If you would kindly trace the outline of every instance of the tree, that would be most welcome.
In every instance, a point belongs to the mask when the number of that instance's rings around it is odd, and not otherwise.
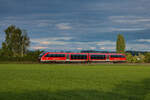
[[[5,36],[6,34],[5,40],[2,44],[2,48],[3,52],[6,56],[14,56],[12,57],[22,56],[24,55],[26,50],[30,43],[29,37],[28,37],[26,32],[22,31],[20,28],[16,28],[16,26],[12,25],[8,27],[5,31]]]
[[[146,63],[150,63],[150,53],[146,53],[145,56],[145,61]]]
[[[126,56],[127,62],[132,63],[133,59],[133,55],[132,57],[131,53],[127,53]]]
[[[23,33],[21,39],[22,40],[21,43],[21,54],[22,58],[27,51],[27,47],[28,47],[30,43],[30,39],[27,35],[27,34],[26,30],[23,30]]]
[[[116,49],[117,53],[125,53],[126,43],[125,45],[125,40],[123,36],[124,35],[118,34],[116,45]]]

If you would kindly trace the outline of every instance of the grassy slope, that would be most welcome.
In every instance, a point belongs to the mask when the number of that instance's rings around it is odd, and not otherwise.
[[[93,65],[55,65],[43,64],[45,65],[39,64],[0,64],[0,100],[145,100],[150,100],[150,69],[149,65]]]

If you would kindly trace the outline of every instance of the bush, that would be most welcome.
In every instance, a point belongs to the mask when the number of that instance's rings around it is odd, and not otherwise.
[[[140,63],[144,63],[145,61],[145,55],[144,55],[140,53],[138,56],[138,62]]]
[[[131,53],[127,53],[126,56],[127,62],[132,63],[133,55],[132,57]]]
[[[145,61],[146,63],[150,63],[150,53],[146,53],[145,56]]]
[[[145,56],[141,54],[140,53],[137,57],[137,55],[134,56],[130,53],[128,53],[126,54],[127,62],[132,63],[144,63],[145,61]]]
[[[41,53],[43,51],[36,50],[38,51],[28,51],[26,55],[23,57],[14,57],[8,56],[0,55],[0,62],[6,61],[11,62],[38,62],[38,57]]]

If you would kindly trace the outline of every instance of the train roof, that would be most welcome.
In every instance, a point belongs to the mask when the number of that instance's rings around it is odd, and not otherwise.
[[[64,52],[46,52],[48,53],[59,54],[57,53],[62,54],[97,54],[110,55],[123,55],[125,54],[119,53],[76,53],[72,52],[68,53]]]

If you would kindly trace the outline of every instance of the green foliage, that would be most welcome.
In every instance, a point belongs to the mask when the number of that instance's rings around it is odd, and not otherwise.
[[[35,50],[35,51],[27,51],[27,53],[22,58],[21,56],[14,57],[12,56],[11,58],[10,56],[5,56],[3,55],[3,51],[2,50],[0,50],[0,62],[7,62],[8,60],[9,62],[38,62],[38,57],[43,51]],[[2,52],[1,52],[2,51]]]
[[[127,62],[132,63],[144,63],[145,61],[145,56],[142,54],[140,54],[137,56],[138,55],[132,56],[131,53],[128,53],[126,54]]]
[[[127,53],[126,56],[127,62],[132,63],[133,55],[132,57],[131,53]]]
[[[44,51],[36,50],[35,51],[31,51],[27,53],[25,57],[27,57],[29,60],[34,61],[38,61],[38,59],[39,55]]]
[[[29,37],[28,37],[26,32],[21,30],[20,28],[17,28],[13,25],[9,26],[5,31],[5,36],[6,34],[5,41],[2,43],[3,55],[10,57],[18,57],[22,56],[22,58],[27,50],[28,45],[29,47],[30,42]]]
[[[50,64],[52,65],[46,64],[0,64],[0,100],[150,100],[150,69],[149,65],[125,65],[121,64],[113,65],[86,65],[62,65]]]
[[[123,36],[124,35],[118,34],[116,45],[116,49],[117,53],[125,53],[126,43],[125,45],[125,40]]]
[[[150,63],[150,53],[146,53],[145,56],[145,61],[146,63]]]
[[[144,55],[140,53],[138,56],[138,62],[140,63],[144,63],[145,61],[145,56]]]
[[[11,52],[9,45],[8,47],[4,41],[2,44],[1,56],[2,55],[8,57],[12,57],[13,55],[12,50]]]
[[[132,63],[138,63],[139,61],[138,56],[133,56],[132,61]]]

